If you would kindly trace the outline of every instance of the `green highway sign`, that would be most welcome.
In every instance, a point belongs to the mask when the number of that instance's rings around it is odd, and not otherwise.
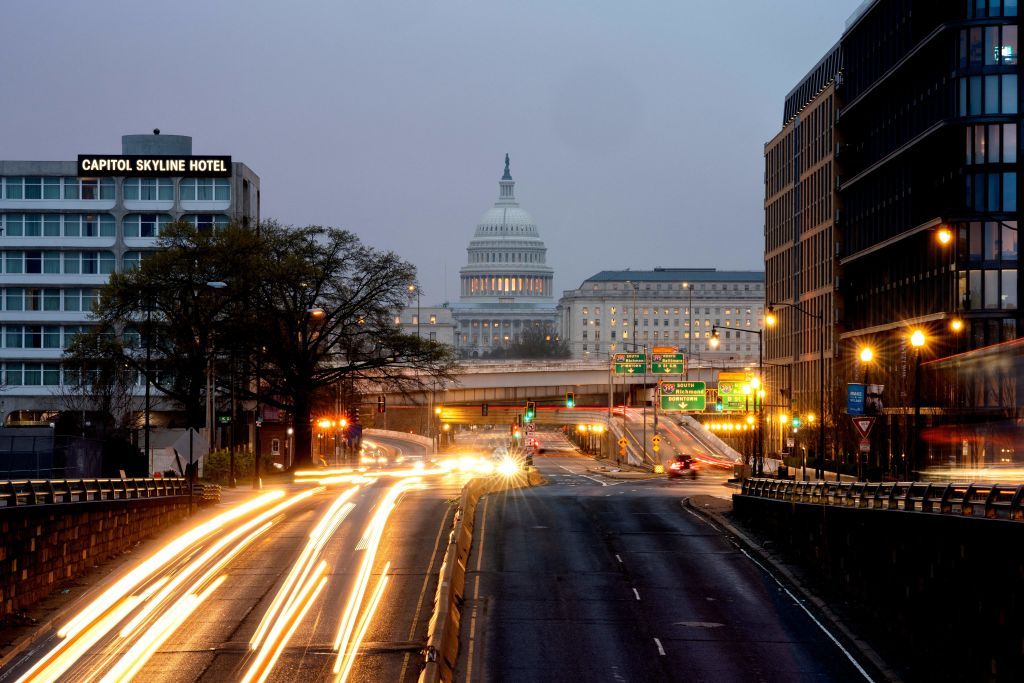
[[[686,372],[684,354],[678,353],[656,353],[652,354],[651,369],[652,374],[682,374]]]
[[[219,423],[224,424],[229,424],[231,421],[231,416],[229,415],[219,415],[217,419]]]
[[[663,411],[679,411],[702,412],[706,409],[706,382],[662,382],[660,384],[660,406]]]
[[[744,394],[743,387],[748,382],[742,381],[732,381],[720,380],[718,384],[718,398],[723,406],[723,412],[742,412],[750,409],[753,404],[752,399],[752,394]]]
[[[646,369],[647,358],[645,353],[616,353],[614,356],[614,373],[630,375],[637,374],[644,374]]]

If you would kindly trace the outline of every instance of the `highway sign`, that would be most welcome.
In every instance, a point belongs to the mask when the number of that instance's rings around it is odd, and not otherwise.
[[[614,374],[645,374],[647,358],[645,353],[616,353],[614,357]]]
[[[626,447],[628,443],[625,437],[620,437],[620,438],[617,443],[620,447],[624,448]]]
[[[725,380],[719,379],[718,386],[718,399],[722,404],[722,408],[723,412],[741,412],[749,409],[752,403],[751,400],[752,394],[744,394],[743,387],[747,381]],[[733,375],[739,373],[727,373]],[[721,372],[720,376],[726,374]]]
[[[660,445],[661,441],[661,437],[656,434],[652,436],[652,443],[655,445]]]
[[[706,407],[706,384],[702,382],[667,382],[663,381],[660,385],[660,408],[664,411],[682,411],[703,412]]]
[[[684,354],[676,353],[653,353],[651,363],[651,374],[682,374],[686,371],[685,364]]]

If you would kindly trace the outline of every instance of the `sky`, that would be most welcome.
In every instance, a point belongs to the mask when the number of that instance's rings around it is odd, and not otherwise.
[[[505,152],[510,154],[517,199],[535,219],[555,274],[555,292],[574,288],[599,270],[662,267],[763,268],[763,146],[781,128],[784,97],[837,39],[860,0],[733,0],[729,3],[688,0],[320,0],[179,0],[173,3],[102,0],[37,0],[6,5],[0,31],[5,93],[0,111],[0,159],[69,160],[81,153],[120,153],[120,135],[152,131],[193,136],[195,154],[230,154],[261,177],[262,216],[293,225],[322,224],[350,229],[375,248],[394,251],[417,266],[425,305],[458,298],[458,273],[479,216],[496,200]]]

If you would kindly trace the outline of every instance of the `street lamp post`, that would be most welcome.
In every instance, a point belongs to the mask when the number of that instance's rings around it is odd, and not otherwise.
[[[871,362],[872,363],[874,359],[874,352],[872,348],[865,346],[860,349],[859,354],[859,360],[864,369],[863,379],[865,396],[865,403],[869,384]],[[857,476],[858,480],[862,479],[862,473],[860,449],[858,447],[857,462]],[[871,460],[870,440],[864,460],[870,464]]]
[[[756,442],[756,451],[753,469],[755,476],[762,476],[764,472],[764,435],[763,412],[763,399],[758,409],[758,397],[763,396],[763,330],[748,330],[741,328],[728,328],[738,333],[752,334],[758,336],[758,384],[755,388],[759,391],[755,396],[755,405],[758,415],[758,438]],[[720,343],[718,327],[716,324],[712,329],[712,336],[710,342],[712,348],[716,348]]]
[[[410,295],[415,291],[417,304],[416,327],[417,336],[419,339],[421,335],[420,332],[420,286],[413,284],[409,284],[408,289]]]
[[[145,350],[145,369],[144,373],[145,389],[144,424],[144,448],[147,465],[147,472],[151,457],[150,446],[151,422],[151,389],[150,385],[151,359],[151,343],[152,328],[151,323],[152,301],[151,295],[147,293],[146,304],[146,327]]]
[[[914,395],[914,437],[912,443],[912,457],[906,461],[906,473],[907,481],[911,480],[921,463],[921,426],[920,422],[921,410],[921,392],[920,388],[921,378],[921,353],[926,341],[924,333],[920,330],[916,330],[911,334],[910,341],[915,350]]]
[[[825,355],[825,320],[823,314],[815,314],[796,304],[783,303],[775,304],[769,303],[767,314],[765,319],[768,326],[774,325],[777,321],[774,311],[775,306],[791,308],[806,316],[819,321],[819,377],[820,381],[819,390],[819,406],[821,421],[819,428],[818,456],[815,475],[820,479],[824,479],[824,462],[825,440],[824,428],[825,414],[825,371],[824,367]],[[837,481],[840,476],[838,465],[836,469]]]

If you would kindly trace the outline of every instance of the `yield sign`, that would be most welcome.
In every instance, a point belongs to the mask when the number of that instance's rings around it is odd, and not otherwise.
[[[862,438],[867,438],[872,428],[876,418],[872,416],[860,416],[852,418],[853,423]]]

